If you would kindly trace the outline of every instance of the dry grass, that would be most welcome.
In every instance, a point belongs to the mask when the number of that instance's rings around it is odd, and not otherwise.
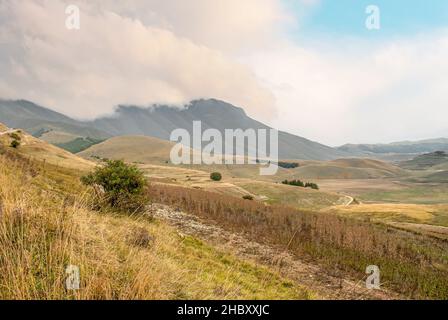
[[[95,165],[94,163],[76,156],[69,152],[52,145],[42,140],[36,138],[22,131],[17,131],[16,133],[20,138],[20,145],[17,149],[18,153],[27,158],[47,163],[53,165],[76,170],[87,171],[91,170]],[[10,135],[0,135],[0,145],[9,146],[12,140],[13,140]]]
[[[42,163],[28,160],[18,154],[3,150],[0,160],[0,299],[306,299],[311,296],[308,292],[271,271],[237,259],[228,253],[217,250],[193,238],[179,236],[174,229],[147,216],[129,216],[90,210],[90,193],[80,184],[76,175],[71,171],[47,164],[44,171]],[[65,287],[66,275],[65,270],[68,265],[80,266],[81,290],[68,292]]]
[[[396,230],[383,225],[378,225],[325,213],[316,214],[298,211],[292,208],[279,206],[269,206],[259,203],[202,191],[170,186],[154,185],[151,189],[151,197],[160,202],[179,207],[186,211],[218,224],[231,231],[244,233],[253,241],[280,246],[301,257],[306,256],[327,265],[329,272],[343,271],[357,275],[358,279],[363,277],[367,265],[378,265],[381,271],[383,282],[387,282],[388,286],[410,297],[448,299],[448,244],[444,242]]]
[[[434,218],[435,206],[408,204],[359,204],[361,205],[343,206],[336,206],[325,209],[325,211],[335,212],[344,216],[357,217],[376,219],[383,222],[394,221],[408,221],[425,223],[429,222]]]

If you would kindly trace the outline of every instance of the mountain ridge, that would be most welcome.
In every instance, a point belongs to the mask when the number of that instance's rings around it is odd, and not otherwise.
[[[21,127],[34,135],[45,134],[46,130],[72,134],[74,138],[90,138],[101,139],[125,135],[143,135],[168,140],[172,131],[182,127],[191,133],[193,121],[201,121],[203,130],[210,128],[218,129],[221,133],[226,129],[270,129],[270,127],[247,116],[244,109],[216,99],[202,99],[192,101],[182,109],[166,105],[155,105],[148,107],[143,107],[128,105],[121,105],[117,107],[112,115],[101,117],[91,121],[84,121],[76,120],[25,100],[0,100],[0,118],[7,125],[11,127]],[[349,156],[350,154],[302,137],[279,131],[279,156],[283,159],[330,160]]]

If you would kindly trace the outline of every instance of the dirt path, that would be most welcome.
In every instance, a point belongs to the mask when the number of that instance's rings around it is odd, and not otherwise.
[[[8,129],[8,130],[1,132],[0,131],[0,136],[3,135],[4,135],[16,132],[19,130],[15,129]]]
[[[180,232],[197,237],[217,247],[231,252],[238,257],[251,260],[257,263],[276,270],[285,277],[295,281],[300,285],[307,288],[318,296],[319,299],[399,299],[399,296],[383,290],[368,290],[365,286],[365,279],[361,279],[357,282],[342,278],[333,272],[326,270],[321,267],[298,259],[282,250],[269,246],[250,241],[239,234],[231,233],[215,225],[211,225],[206,223],[197,217],[172,208],[168,206],[157,204],[153,204],[149,209],[149,213],[156,218],[163,220],[176,227]]]
[[[346,203],[342,204],[345,206],[349,206],[354,202],[354,198],[350,196],[347,195],[345,196],[347,199]]]

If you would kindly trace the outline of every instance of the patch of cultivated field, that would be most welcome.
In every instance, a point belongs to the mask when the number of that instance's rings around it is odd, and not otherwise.
[[[39,138],[49,143],[54,143],[52,144],[61,143],[66,143],[71,141],[77,138],[79,136],[72,134],[63,132],[55,131],[51,131],[46,133],[45,133],[41,136]]]
[[[407,223],[391,223],[389,224],[393,226],[396,228],[405,230],[413,232],[420,234],[429,235],[429,236],[445,240],[448,240],[448,227],[423,224]]]
[[[382,179],[323,179],[321,180],[316,180],[320,188],[326,191],[333,192],[339,192],[350,195],[356,197],[371,192],[383,192],[387,193],[392,191],[401,190],[407,186],[402,182],[396,180]]]
[[[364,201],[399,203],[429,204],[448,203],[448,184],[440,183],[433,183],[415,184],[407,183],[400,188],[389,190],[372,190],[369,192],[364,193],[359,197]]]
[[[388,204],[383,203],[379,204],[365,204],[345,206],[335,206],[322,210],[326,212],[331,212],[345,216],[364,219],[369,219],[375,222],[390,223],[407,223],[433,225],[443,226],[448,227],[448,205],[429,205],[407,204]]]
[[[221,170],[223,174],[223,180],[219,182],[211,181],[209,172],[178,167],[150,165],[139,165],[140,168],[144,170],[146,175],[154,182],[175,185],[179,185],[232,196],[241,197],[245,195],[251,195],[256,200],[272,204],[282,204],[305,209],[318,209],[339,204],[344,197],[337,194],[290,186],[267,181],[261,181],[252,179],[236,178],[230,176]]]
[[[340,203],[344,197],[340,195],[332,193],[328,193],[320,191],[275,183],[271,183],[252,180],[253,181],[243,180],[235,181],[235,184],[243,188],[253,194],[257,196],[257,198],[262,199],[268,203],[273,204],[282,204],[298,208],[311,209],[319,209]]]

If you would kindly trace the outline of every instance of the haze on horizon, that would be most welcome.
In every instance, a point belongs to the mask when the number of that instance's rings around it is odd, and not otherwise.
[[[348,143],[373,143],[448,137],[447,79],[448,73],[448,2],[440,0],[432,0],[430,8],[420,0],[370,1],[294,0],[167,0],[94,1],[80,0],[0,0],[0,99],[26,99],[76,118],[91,118],[110,113],[117,104],[132,104],[145,106],[155,103],[183,104],[198,98],[217,98],[244,108],[250,116],[282,130],[333,146]],[[365,8],[371,4],[377,5],[381,13],[381,29],[368,31],[365,27]],[[66,7],[73,4],[81,9],[81,30],[69,30],[65,27]]]

